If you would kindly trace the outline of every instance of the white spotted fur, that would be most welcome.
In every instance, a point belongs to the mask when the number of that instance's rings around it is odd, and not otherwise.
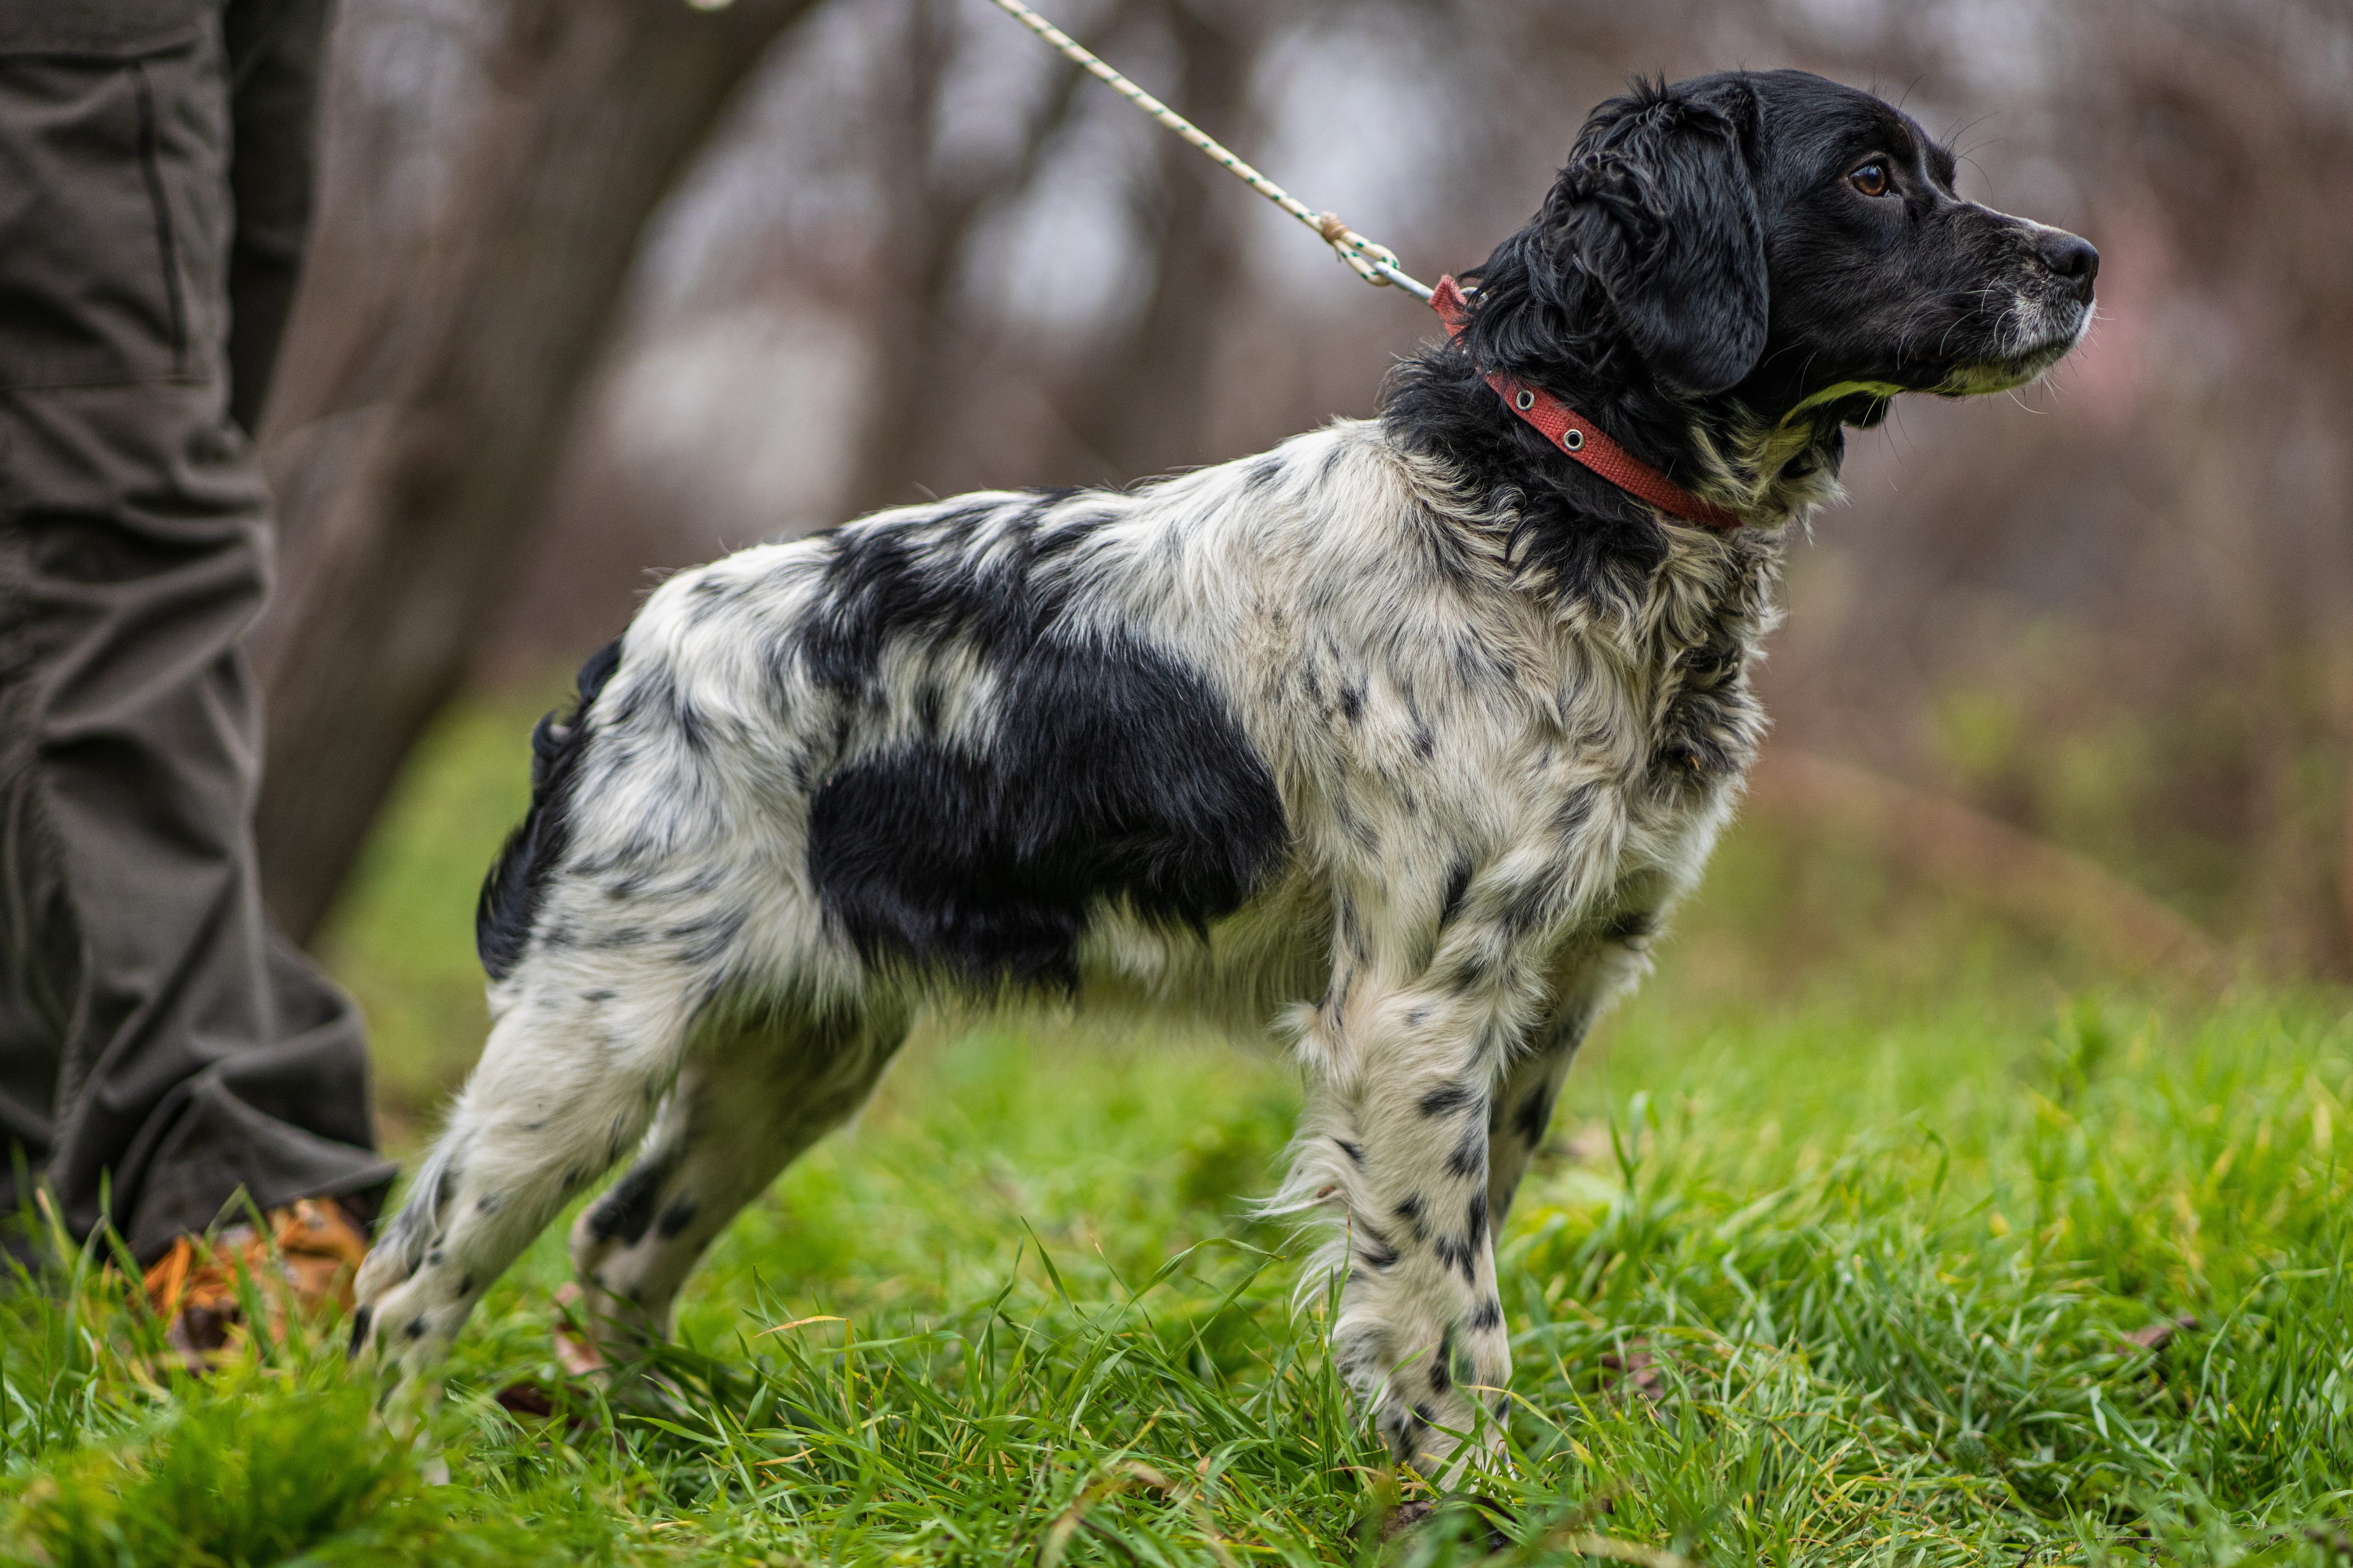
[[[1121,492],[1080,492],[1059,506],[1116,520],[1064,561],[1090,623],[1150,642],[1206,676],[1272,770],[1293,835],[1287,860],[1261,893],[1200,939],[1103,910],[1082,948],[1085,996],[1189,1010],[1289,1039],[1307,1084],[1289,1176],[1272,1206],[1329,1220],[1321,1267],[1346,1268],[1334,1352],[1398,1453],[1436,1470],[1498,1405],[1509,1371],[1489,1233],[1449,1256],[1476,1194],[1500,1216],[1532,1151],[1514,1121],[1553,1093],[1586,1026],[1641,971],[1644,926],[1694,884],[1763,725],[1738,668],[1722,680],[1716,727],[1735,765],[1703,777],[1659,753],[1687,684],[1679,656],[1727,632],[1748,655],[1770,626],[1781,526],[1722,533],[1667,521],[1668,562],[1622,594],[1563,595],[1505,562],[1509,518],[1481,515],[1372,422],[1341,422],[1253,458]],[[670,580],[643,606],[589,725],[568,852],[551,880],[522,963],[491,992],[495,1028],[405,1212],[360,1278],[375,1347],[406,1374],[430,1368],[483,1291],[563,1203],[633,1146],[696,1206],[681,1228],[623,1247],[575,1230],[575,1254],[608,1347],[666,1326],[675,1291],[711,1237],[786,1163],[862,1101],[936,977],[868,966],[827,920],[808,882],[804,842],[816,758],[838,766],[904,733],[921,678],[945,689],[947,726],[975,749],[990,744],[993,682],[963,647],[900,642],[887,651],[891,702],[856,715],[768,656],[776,632],[817,610],[823,538],[754,548]],[[614,721],[659,676],[701,716],[700,750],[652,711]],[[847,526],[919,531],[945,506],[893,510]],[[1356,723],[1305,694],[1363,683]],[[1456,919],[1438,928],[1451,867],[1472,868]],[[1451,542],[1469,566],[1451,575],[1433,565],[1431,538]],[[1474,1091],[1461,1109],[1424,1113],[1452,1085]],[[1476,1143],[1475,1168],[1450,1173],[1449,1158]],[[1786,523],[1820,490],[1783,500]]]

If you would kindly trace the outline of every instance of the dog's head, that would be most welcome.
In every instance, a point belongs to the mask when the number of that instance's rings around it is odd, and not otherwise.
[[[1962,199],[1954,189],[1954,157],[1906,115],[1876,97],[1801,71],[1722,74],[1638,89],[1602,105],[1588,122],[1539,215],[1476,272],[1481,293],[1467,346],[1480,363],[1544,380],[1547,362],[1606,355],[1611,377],[1646,381],[1663,399],[1683,405],[1727,399],[1771,426],[1817,409],[1827,424],[1875,424],[1898,391],[1965,395],[2011,388],[2040,376],[2078,341],[2090,320],[2097,252],[2081,237]]]

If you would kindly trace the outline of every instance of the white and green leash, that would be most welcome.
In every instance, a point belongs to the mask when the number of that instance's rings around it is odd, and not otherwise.
[[[1311,210],[1212,137],[1116,70],[1020,0],[994,0],[995,4],[1063,54],[1203,153],[1318,235],[1351,269],[1375,287],[1394,284],[1428,301],[1434,290],[1403,271],[1396,253],[1348,228],[1335,213]]]

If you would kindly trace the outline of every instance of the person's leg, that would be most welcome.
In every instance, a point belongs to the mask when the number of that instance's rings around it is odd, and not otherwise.
[[[374,1152],[363,1040],[351,1004],[270,929],[260,902],[250,826],[260,751],[254,692],[237,646],[264,599],[269,532],[266,497],[249,448],[228,415],[229,85],[216,24],[180,46],[130,58],[0,55],[0,497],[9,642],[0,671],[0,1132],[21,1146],[78,1234],[110,1217],[143,1260],[212,1222],[240,1187],[259,1205],[379,1190],[392,1172]]]
[[[256,434],[310,232],[315,174],[315,121],[330,0],[229,0],[223,16],[227,56],[233,82],[231,185],[236,219],[227,279],[231,314],[227,349],[231,384],[230,415],[246,432]]]

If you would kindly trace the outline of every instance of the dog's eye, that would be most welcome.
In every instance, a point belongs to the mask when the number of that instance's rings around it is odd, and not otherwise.
[[[1859,166],[1849,174],[1848,183],[1862,195],[1875,198],[1887,195],[1891,188],[1891,181],[1887,167],[1883,162],[1874,159]]]

